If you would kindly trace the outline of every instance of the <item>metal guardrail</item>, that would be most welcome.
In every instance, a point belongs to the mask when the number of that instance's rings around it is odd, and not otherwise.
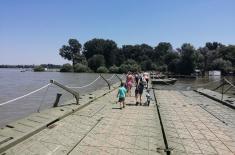
[[[221,95],[222,93],[221,98],[221,102],[223,99],[223,95],[232,88],[235,88],[235,85],[231,82],[225,78],[222,79],[222,84],[221,84],[214,89],[212,90],[214,91],[220,88],[221,88]],[[230,86],[226,89],[224,89],[225,84],[226,85],[228,85]]]
[[[74,96],[76,100],[76,104],[79,105],[79,93],[61,84],[54,80],[50,80],[50,83],[54,84],[59,87],[65,90],[73,95],[74,95]]]
[[[107,81],[100,73],[101,78],[108,84],[109,90],[111,89],[111,86],[109,82],[108,83],[108,79]]]
[[[122,80],[116,73],[115,75],[120,81],[121,83],[122,81]]]

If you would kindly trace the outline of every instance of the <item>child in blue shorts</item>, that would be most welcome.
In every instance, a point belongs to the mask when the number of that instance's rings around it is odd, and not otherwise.
[[[120,109],[122,109],[122,104],[124,109],[125,107],[125,99],[127,91],[127,89],[123,86],[126,85],[122,82],[118,90],[118,95],[117,93],[118,101],[120,104]]]

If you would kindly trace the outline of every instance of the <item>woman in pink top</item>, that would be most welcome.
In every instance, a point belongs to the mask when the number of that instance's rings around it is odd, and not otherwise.
[[[131,96],[131,89],[133,85],[134,80],[132,79],[134,79],[131,73],[129,71],[126,78],[126,83],[127,91],[127,93],[128,91],[127,96]]]

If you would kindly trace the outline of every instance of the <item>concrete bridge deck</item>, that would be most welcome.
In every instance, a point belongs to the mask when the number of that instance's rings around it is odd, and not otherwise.
[[[192,91],[182,91],[160,90],[155,91],[164,128],[169,146],[172,150],[172,154],[177,154],[181,155],[186,154],[212,154],[231,155],[235,154],[235,110],[228,107],[217,102]]]
[[[151,97],[155,96],[157,100],[157,104],[152,99],[150,106],[135,106],[135,101],[134,94],[130,97],[126,98],[127,107],[121,110],[116,103],[116,99],[117,90],[109,92],[106,90],[100,90],[91,95],[83,96],[83,106],[89,99],[91,103],[85,107],[79,109],[73,104],[67,114],[65,108],[63,112],[66,116],[42,129],[41,131],[31,136],[19,143],[11,147],[4,152],[0,153],[2,155],[62,155],[69,154],[73,155],[86,154],[120,154],[124,155],[129,154],[137,154],[141,155],[150,154],[167,154],[165,151],[167,144],[170,154],[181,155],[189,155],[193,154],[202,155],[215,155],[219,154],[224,155],[235,155],[235,114],[234,109],[230,108],[204,96],[192,91],[162,90],[155,90],[151,92]],[[52,110],[54,115],[56,109],[47,111],[48,115]],[[27,130],[27,127],[17,129],[23,131]],[[161,119],[164,130],[163,134],[160,121]],[[15,122],[10,125],[15,125]],[[0,130],[0,137],[2,133]],[[146,100],[144,95],[144,101]]]
[[[165,148],[162,134],[157,111],[156,106],[153,101],[150,106],[135,106],[135,101],[134,97],[127,97],[126,100],[127,105],[125,109],[120,110],[119,105],[115,104],[117,91],[114,91],[96,100],[91,104],[84,108],[51,125],[47,128],[9,149],[1,154],[8,155],[17,155],[21,154],[24,155],[28,154],[55,155],[69,154],[73,155],[84,154],[102,154],[100,155],[109,154],[137,154],[141,155],[146,154],[165,154],[163,150]]]

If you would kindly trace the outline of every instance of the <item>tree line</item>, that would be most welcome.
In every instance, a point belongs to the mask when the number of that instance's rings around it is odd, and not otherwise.
[[[146,44],[128,45],[123,45],[122,47],[118,47],[114,40],[105,39],[99,39],[95,38],[86,42],[82,46],[77,39],[69,39],[67,45],[63,45],[59,50],[59,54],[64,58],[72,62],[72,65],[68,64],[64,64],[61,69],[61,72],[100,72],[125,73],[128,71],[136,72],[137,71],[156,70],[165,72],[169,72],[173,74],[180,74],[187,75],[194,73],[195,69],[201,70],[203,74],[209,70],[221,70],[224,75],[235,71],[235,45],[226,45],[216,42],[207,42],[204,46],[197,49],[190,43],[185,43],[179,48],[173,50],[171,43],[165,42],[161,42],[154,47]]]

